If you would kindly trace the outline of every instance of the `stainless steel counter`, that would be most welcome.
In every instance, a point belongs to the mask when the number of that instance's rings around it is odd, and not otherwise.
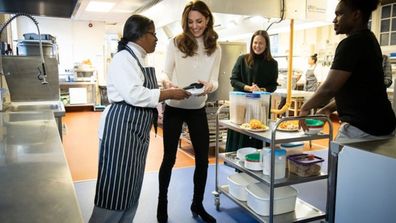
[[[396,189],[393,188],[396,181],[393,176],[396,165],[396,136],[388,139],[373,141],[360,141],[352,140],[341,143],[334,141],[331,144],[329,160],[329,183],[327,211],[328,213],[328,222],[336,222],[335,216],[343,214],[338,210],[344,210],[348,213],[342,216],[348,216],[354,219],[354,222],[391,222],[394,218],[394,207],[396,204]],[[371,204],[369,208],[361,205]],[[354,199],[350,199],[350,194],[353,194]],[[383,219],[393,219],[388,221]],[[342,222],[351,222],[345,220]],[[373,221],[373,218],[378,218]]]
[[[59,101],[41,101],[19,102],[13,102],[10,104],[6,106],[6,111],[15,112],[37,111],[49,110],[53,112],[55,117],[55,120],[57,124],[59,133],[62,141],[62,124],[62,117],[65,116],[66,111],[64,106],[62,102],[58,100]]]
[[[53,112],[49,111],[40,111],[38,112],[6,112],[0,113],[0,222],[4,223],[13,222],[32,222],[43,223],[52,222],[76,223],[83,222],[74,187],[64,153]]]

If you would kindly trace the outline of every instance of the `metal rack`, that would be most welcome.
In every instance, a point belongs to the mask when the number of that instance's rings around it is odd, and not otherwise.
[[[224,194],[248,212],[260,222],[307,222],[327,218],[325,213],[300,199],[297,198],[295,210],[292,212],[276,215],[273,214],[274,208],[274,188],[324,179],[328,179],[328,173],[321,172],[318,176],[302,177],[292,174],[286,174],[285,178],[274,180],[274,164],[275,156],[274,154],[275,144],[292,142],[297,141],[307,141],[321,139],[329,139],[329,148],[333,137],[332,135],[333,129],[332,122],[327,116],[319,115],[314,116],[290,117],[283,118],[275,122],[269,122],[270,131],[260,132],[253,132],[242,129],[237,125],[228,120],[219,120],[219,116],[217,116],[216,123],[216,130],[221,126],[263,141],[264,142],[270,143],[271,153],[271,175],[267,176],[259,172],[250,170],[244,167],[242,162],[235,158],[235,152],[223,153],[219,154],[219,147],[218,140],[216,140],[215,151],[216,160],[215,165],[215,189],[214,193],[216,209],[220,210],[220,194]],[[270,189],[270,205],[269,216],[260,216],[247,206],[246,202],[240,201],[235,198],[229,193],[227,185],[219,185],[218,179],[219,159],[224,160],[229,165],[268,185]],[[320,133],[316,135],[306,135],[300,132],[293,133],[289,132],[282,132],[276,131],[281,122],[292,120],[303,120],[309,118],[314,118],[322,120],[328,123],[329,127],[329,134]],[[225,104],[218,109],[217,114],[220,114],[222,109],[229,106]]]

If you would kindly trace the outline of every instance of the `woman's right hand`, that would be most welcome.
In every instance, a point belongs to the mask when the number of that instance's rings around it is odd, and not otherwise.
[[[168,89],[174,93],[171,94],[174,96],[170,99],[179,100],[180,100],[188,98],[191,96],[191,93],[183,89],[179,88],[171,88],[173,89]]]
[[[171,88],[169,89],[164,89],[160,91],[160,96],[159,101],[163,101],[169,99],[180,100],[185,99],[191,96],[191,93],[183,89],[179,88]]]

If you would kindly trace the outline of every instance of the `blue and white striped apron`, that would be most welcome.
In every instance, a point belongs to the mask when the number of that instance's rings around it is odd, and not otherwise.
[[[113,103],[106,117],[106,122],[99,155],[99,168],[95,199],[95,205],[99,207],[114,210],[123,210],[138,202],[144,175],[146,157],[148,150],[151,125],[152,125],[156,117],[156,108],[136,107],[124,102]],[[144,74],[145,78],[143,86],[150,89],[158,88],[154,67],[149,67],[143,68],[133,51],[127,45],[126,49],[137,61]]]

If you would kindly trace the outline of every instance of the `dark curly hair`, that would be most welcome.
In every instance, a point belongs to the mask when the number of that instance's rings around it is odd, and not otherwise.
[[[362,16],[363,22],[368,22],[372,12],[373,11],[377,8],[380,2],[380,0],[340,0],[340,2],[342,2],[349,8],[353,10],[359,10],[362,12]]]
[[[188,16],[191,11],[196,11],[200,12],[204,16],[205,16],[208,21],[206,29],[203,34],[203,38],[205,50],[207,55],[209,56],[216,50],[217,44],[218,34],[214,31],[213,26],[214,22],[213,21],[213,16],[208,6],[202,1],[198,0],[196,1],[192,1],[186,5],[182,14],[182,25],[183,33],[175,37],[175,44],[181,52],[185,53],[184,57],[191,56],[197,53],[198,45],[196,40],[192,34],[188,26]]]
[[[153,26],[154,26],[154,22],[150,19],[144,16],[135,14],[135,15],[130,16],[125,23],[123,30],[123,36],[119,42],[118,43],[118,51],[125,49],[126,44],[129,42],[134,42],[145,34],[146,34],[149,29]]]

